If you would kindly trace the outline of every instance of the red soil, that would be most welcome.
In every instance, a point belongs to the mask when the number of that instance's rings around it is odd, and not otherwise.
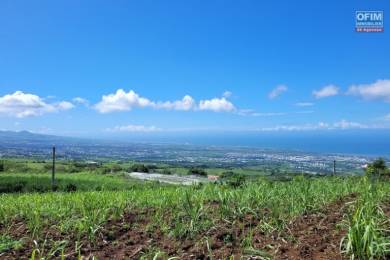
[[[246,258],[255,259],[250,257],[250,252],[243,251],[241,243],[251,227],[255,227],[260,222],[257,218],[251,215],[231,223],[220,221],[212,228],[192,239],[178,239],[163,233],[159,227],[148,229],[149,225],[159,223],[151,223],[150,217],[153,213],[152,209],[128,212],[119,220],[109,220],[105,225],[96,243],[90,244],[85,237],[83,245],[80,251],[85,258],[94,256],[100,259],[138,259],[145,253],[153,249],[158,249],[170,256],[177,256],[181,259],[209,259],[210,254],[216,259],[225,259],[233,254],[237,260],[242,256]],[[340,253],[340,241],[346,232],[339,226],[345,212],[345,203],[354,199],[354,194],[332,203],[319,212],[305,214],[292,221],[282,233],[265,234],[257,231],[253,233],[252,247],[259,249],[266,254],[275,259],[342,259],[343,257]],[[23,249],[0,254],[0,259],[27,259],[32,255],[33,241],[27,239]],[[21,221],[13,225],[12,237],[19,239],[29,235],[26,227]],[[47,228],[47,239],[56,241],[67,240],[71,241],[75,238],[54,232]],[[74,242],[64,250],[68,259],[77,259],[77,255],[74,251]],[[211,203],[210,207],[219,207]],[[0,226],[0,232],[5,228]],[[206,236],[208,240],[208,247],[206,241]],[[267,214],[266,209],[263,214]]]

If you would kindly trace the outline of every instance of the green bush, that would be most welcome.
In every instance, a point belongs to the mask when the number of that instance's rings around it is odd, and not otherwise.
[[[75,192],[77,190],[77,186],[76,185],[72,183],[68,183],[65,188],[65,191],[68,192]]]
[[[149,168],[143,164],[135,164],[131,166],[129,170],[132,172],[138,172],[147,173],[149,172]]]
[[[145,166],[150,170],[155,170],[159,168],[157,165],[153,164],[149,164]]]
[[[97,170],[97,172],[101,174],[110,174],[112,171],[112,169],[108,167],[103,167]]]
[[[23,191],[25,186],[27,185],[26,181],[16,181],[14,182],[4,182],[0,183],[0,193],[18,193]]]
[[[173,174],[171,170],[166,168],[162,170],[161,174],[170,175],[172,175]]]
[[[4,171],[9,172],[14,172],[21,173],[26,172],[30,172],[34,169],[29,168],[27,163],[23,162],[18,162],[10,160],[7,160],[6,163],[3,163]]]
[[[206,176],[207,176],[207,172],[204,169],[200,168],[192,167],[188,170],[188,174],[191,175]]]
[[[46,165],[45,163],[43,167],[46,172],[48,172],[52,170],[52,164],[46,163]]]
[[[388,168],[386,165],[386,163],[383,158],[378,158],[371,163],[367,165],[366,171],[365,171],[367,176],[372,177],[376,177],[388,175],[390,173]]]
[[[223,172],[220,177],[221,182],[225,184],[234,188],[240,187],[241,186],[246,182],[246,178],[243,175],[235,173],[231,171],[226,171],[228,172]]]
[[[115,173],[115,172],[119,172],[123,170],[121,166],[117,164],[115,164],[111,166],[111,171]]]

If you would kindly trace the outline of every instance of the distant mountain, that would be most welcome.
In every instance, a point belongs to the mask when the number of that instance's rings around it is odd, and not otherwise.
[[[67,146],[88,145],[92,143],[97,143],[93,140],[71,137],[67,137],[51,135],[34,133],[27,131],[0,131],[0,147],[17,147],[21,146],[36,147],[50,147],[54,145],[57,146]]]
[[[93,150],[96,145],[101,146],[97,141],[86,139],[77,138],[33,133],[28,131],[0,131],[0,157],[32,157],[49,158],[52,146],[58,147],[57,151],[58,155],[62,155],[64,157],[73,157],[78,158],[87,153]]]
[[[62,142],[66,140],[69,141],[75,138],[65,137],[50,135],[33,133],[28,131],[0,131],[0,143],[10,143],[31,142],[47,142],[60,141]]]

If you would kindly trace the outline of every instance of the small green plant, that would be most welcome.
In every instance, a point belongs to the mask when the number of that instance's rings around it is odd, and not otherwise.
[[[244,238],[241,242],[241,247],[246,249],[253,248],[253,231],[254,231],[251,227],[248,232]]]
[[[352,259],[368,259],[385,258],[389,256],[390,252],[390,236],[389,221],[375,201],[377,200],[376,196],[378,196],[376,188],[370,185],[362,196],[362,198],[357,201],[355,206],[348,215],[347,223],[348,231],[346,237],[342,240],[341,244],[343,248],[343,252],[351,256]]]
[[[55,241],[51,248],[47,249],[48,245],[48,241],[46,238],[41,244],[39,243],[35,240],[33,242],[33,250],[30,259],[32,260],[37,259],[41,260],[46,259],[52,259],[56,257],[60,257],[58,258],[63,259],[65,258],[64,253],[64,249],[67,245],[69,241],[62,240],[64,241]]]
[[[6,252],[9,250],[21,248],[23,244],[22,243],[20,240],[15,240],[10,237],[11,236],[5,235],[0,235],[0,256],[1,254],[1,253]]]
[[[190,192],[186,191],[181,201],[183,211],[182,216],[184,217],[178,219],[179,223],[176,227],[176,235],[180,237],[186,236],[193,237],[198,231],[202,229],[202,218],[205,212],[204,213],[203,203],[192,196]]]

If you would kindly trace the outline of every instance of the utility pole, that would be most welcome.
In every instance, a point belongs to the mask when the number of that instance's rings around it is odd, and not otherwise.
[[[333,174],[335,177],[336,173],[336,160],[334,160],[333,163]]]
[[[55,191],[55,187],[56,183],[55,182],[55,166],[56,154],[56,150],[55,146],[53,146],[52,151],[52,178],[51,182],[52,186],[52,191]]]

